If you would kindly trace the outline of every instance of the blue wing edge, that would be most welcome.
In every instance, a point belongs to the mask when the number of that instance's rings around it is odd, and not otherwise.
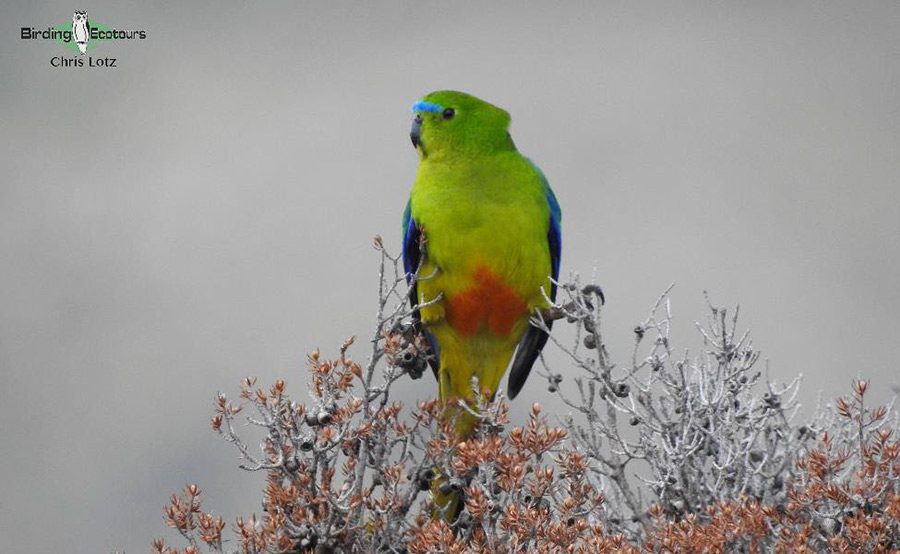
[[[409,304],[414,308],[412,316],[413,322],[413,332],[422,334],[426,339],[431,349],[428,358],[428,362],[436,378],[438,378],[440,352],[435,336],[422,324],[419,310],[415,308],[419,302],[417,287],[412,278],[416,273],[422,260],[421,243],[421,230],[411,216],[411,200],[407,203],[403,216],[403,261],[407,284],[411,283],[409,290]]]

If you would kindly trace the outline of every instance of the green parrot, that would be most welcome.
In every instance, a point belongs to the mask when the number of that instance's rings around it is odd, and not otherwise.
[[[419,325],[435,352],[431,364],[438,381],[440,400],[456,398],[472,403],[475,398],[473,378],[478,390],[494,395],[505,372],[509,369],[508,395],[512,399],[519,393],[549,336],[528,322],[535,310],[549,307],[548,299],[555,300],[561,248],[561,208],[543,172],[530,160],[518,152],[509,133],[510,116],[506,111],[471,95],[453,90],[430,93],[413,104],[412,142],[419,155],[419,168],[403,218],[403,261],[408,280],[418,270],[419,280],[412,282],[410,301],[415,306],[440,298],[416,311]],[[466,411],[455,413],[457,431],[462,438],[472,431],[476,418]]]

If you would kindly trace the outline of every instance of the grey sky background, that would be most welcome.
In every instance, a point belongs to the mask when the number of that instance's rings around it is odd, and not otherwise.
[[[0,442],[0,514],[4,550],[42,552],[147,552],[152,537],[171,537],[161,518],[168,496],[189,481],[200,484],[209,507],[229,519],[259,511],[261,477],[239,471],[236,452],[209,430],[210,401],[219,389],[235,397],[240,377],[256,374],[263,384],[283,376],[296,397],[306,396],[305,354],[318,346],[332,354],[346,335],[367,336],[374,315],[377,257],[369,244],[376,233],[398,250],[400,218],[418,163],[408,138],[410,104],[428,91],[450,88],[471,92],[511,111],[515,143],[544,169],[563,207],[563,272],[595,273],[607,296],[604,328],[615,360],[629,356],[633,328],[668,282],[677,283],[672,297],[677,345],[695,350],[701,344],[692,323],[704,314],[703,289],[720,305],[742,304],[742,326],[750,328],[777,381],[804,373],[803,399],[844,394],[856,373],[872,378],[878,400],[886,400],[897,377],[895,356],[900,308],[900,2],[677,2],[519,3],[310,3],[3,3],[0,219]],[[50,67],[51,56],[72,54],[53,42],[19,40],[19,26],[45,27],[69,21],[75,8],[114,29],[146,29],[147,40],[101,44],[91,55],[117,57],[117,69]],[[517,418],[533,399],[554,406],[545,384],[533,378],[514,405]],[[428,376],[402,393],[409,401],[437,390]]]

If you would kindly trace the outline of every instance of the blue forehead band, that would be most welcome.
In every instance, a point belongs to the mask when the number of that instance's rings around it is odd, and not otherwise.
[[[412,113],[421,112],[425,112],[438,113],[443,111],[443,107],[437,104],[432,103],[424,101],[419,101],[414,104],[411,109]]]

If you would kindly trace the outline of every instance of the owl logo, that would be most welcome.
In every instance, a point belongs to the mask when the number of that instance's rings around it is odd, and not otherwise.
[[[73,39],[77,46],[81,54],[85,53],[87,48],[87,44],[90,38],[90,25],[85,11],[75,11],[73,16],[72,33]]]

